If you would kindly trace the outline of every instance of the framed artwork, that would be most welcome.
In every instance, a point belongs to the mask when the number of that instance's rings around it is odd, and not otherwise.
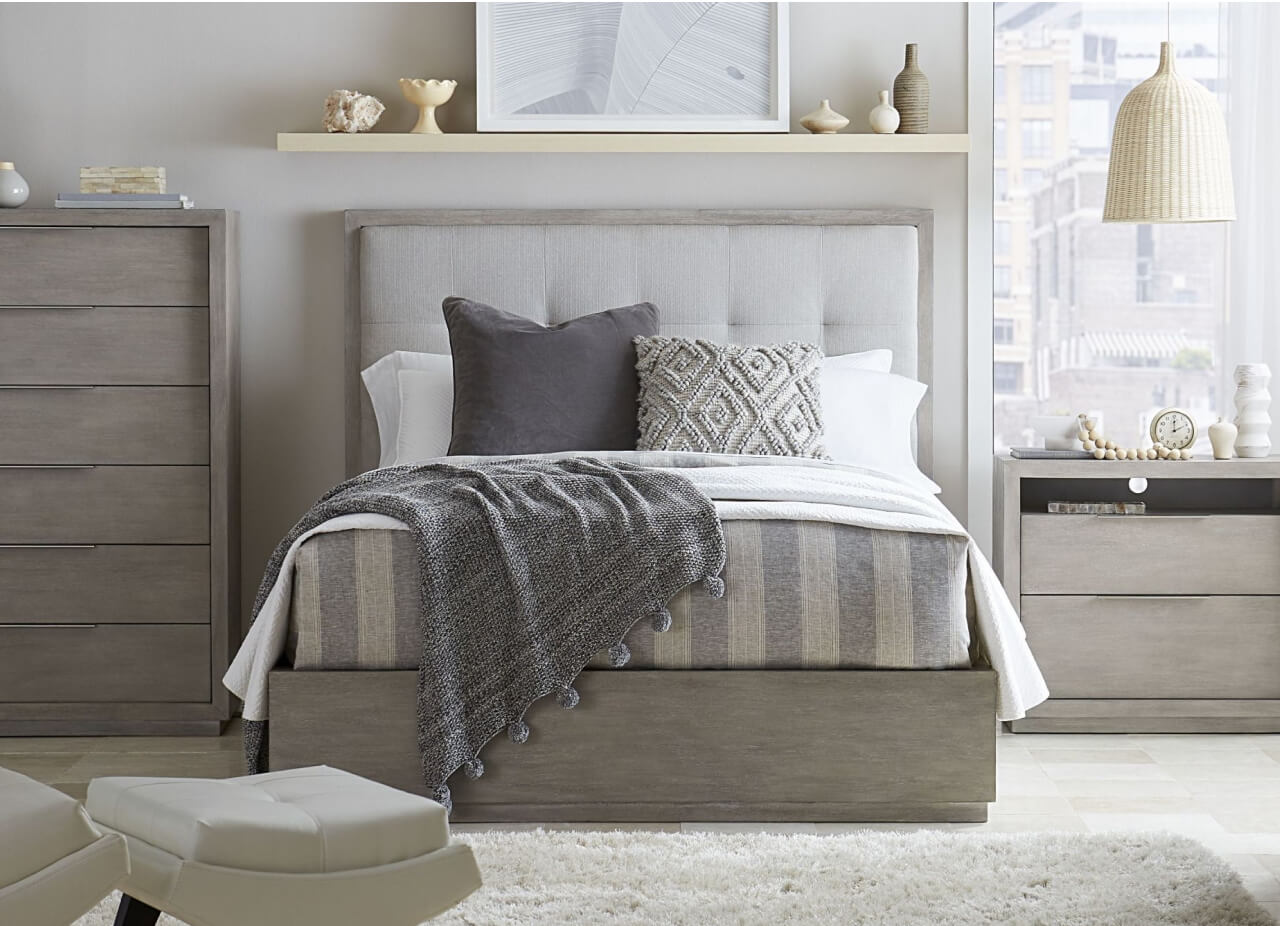
[[[789,45],[787,4],[767,2],[494,2],[477,4],[477,130],[485,132],[789,132]]]

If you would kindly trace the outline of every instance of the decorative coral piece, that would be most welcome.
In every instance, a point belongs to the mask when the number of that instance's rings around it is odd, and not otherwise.
[[[340,89],[334,91],[325,99],[323,125],[326,131],[333,133],[351,133],[366,132],[372,129],[385,110],[384,104],[375,97],[355,91]]]

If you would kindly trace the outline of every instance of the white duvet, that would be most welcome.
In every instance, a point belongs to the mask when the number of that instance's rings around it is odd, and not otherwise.
[[[969,575],[976,605],[976,624],[982,649],[998,676],[997,717],[1002,720],[1018,719],[1048,696],[1048,689],[1027,644],[1022,626],[990,564],[955,517],[936,499],[884,473],[829,462],[794,458],[689,455],[639,452],[545,454],[539,458],[586,456],[671,469],[687,478],[713,500],[721,520],[755,520],[776,519],[822,521],[883,530],[965,536],[968,540]],[[357,529],[408,529],[403,523],[384,516],[369,514],[334,518],[299,538],[288,551],[278,579],[223,680],[227,688],[244,701],[244,718],[251,720],[267,719],[267,676],[283,654],[288,629],[294,560],[301,542],[318,533]],[[450,463],[472,462],[477,458],[452,457]]]

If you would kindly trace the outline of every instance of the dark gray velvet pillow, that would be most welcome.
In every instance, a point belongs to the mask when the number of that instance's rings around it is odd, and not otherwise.
[[[638,375],[633,337],[657,335],[658,317],[656,306],[646,303],[599,312],[552,327],[453,295],[442,302],[453,355],[454,401],[450,455],[507,455],[539,452],[636,449]]]

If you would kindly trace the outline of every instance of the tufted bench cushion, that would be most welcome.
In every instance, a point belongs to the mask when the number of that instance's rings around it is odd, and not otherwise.
[[[100,833],[77,800],[15,772],[0,767],[0,923],[27,926],[64,925],[92,907],[130,872],[126,843],[117,835]]]
[[[309,926],[349,926],[353,923],[376,923],[380,926],[415,926],[461,901],[482,884],[470,847],[450,840],[446,810],[438,803],[333,768],[313,767],[224,780],[160,778],[99,778],[90,783],[86,808],[100,828],[125,836],[133,869],[122,885],[121,922],[150,926],[164,910],[194,926],[279,926],[283,923],[305,923]]]
[[[446,812],[441,805],[337,769],[314,767],[225,780],[117,777],[96,779],[89,786],[87,808],[97,822],[142,840],[179,858],[226,867],[278,873],[327,873],[385,865],[424,855],[450,843]]]

